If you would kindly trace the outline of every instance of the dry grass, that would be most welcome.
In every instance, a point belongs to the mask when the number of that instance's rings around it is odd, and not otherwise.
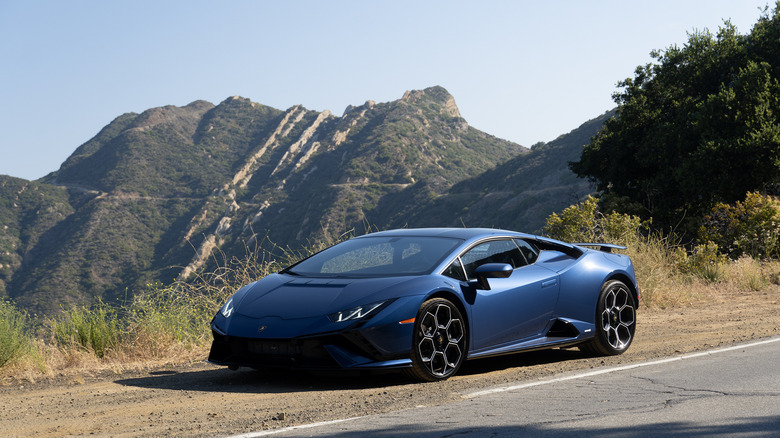
[[[77,349],[61,348],[41,340],[35,340],[32,352],[0,370],[0,386],[15,382],[36,382],[52,378],[64,377],[76,384],[85,383],[83,379],[107,373],[117,375],[144,370],[161,368],[203,361],[208,353],[208,345],[184,346],[172,341],[166,348],[153,350],[145,348],[122,348],[109,351],[103,358],[99,358],[94,352]]]
[[[780,284],[780,262],[776,261],[760,261],[748,256],[744,256],[726,266],[725,274],[729,282],[736,284],[741,290],[752,291],[760,291],[768,289],[772,285],[776,285]]]
[[[715,297],[743,292],[755,292],[777,290],[780,283],[780,261],[768,260],[759,260],[746,256],[734,261],[724,259],[714,260],[706,257],[701,264],[691,263],[691,256],[681,261],[680,256],[681,249],[657,239],[650,239],[629,248],[626,252],[632,259],[635,265],[637,278],[641,288],[643,304],[651,308],[672,308],[704,303]]]
[[[87,377],[102,373],[122,373],[202,361],[207,356],[211,338],[207,323],[219,307],[236,288],[276,271],[284,264],[303,255],[282,251],[279,258],[283,263],[257,252],[248,252],[245,258],[226,260],[216,271],[202,275],[190,283],[179,283],[169,286],[153,285],[137,294],[133,301],[112,312],[101,312],[99,308],[72,309],[61,317],[83,321],[85,316],[103,315],[114,319],[100,322],[96,326],[118,328],[118,341],[97,352],[90,343],[79,343],[73,335],[57,337],[55,328],[62,332],[69,321],[60,320],[39,331],[36,338],[28,333],[24,353],[0,368],[0,382],[19,381],[32,381],[65,375],[76,383]],[[641,290],[642,305],[648,308],[662,309],[700,305],[718,297],[740,292],[780,290],[780,261],[761,261],[746,256],[735,261],[713,261],[709,258],[682,257],[678,246],[663,237],[623,236],[610,240],[627,246],[625,253],[632,258]],[[719,272],[714,276],[704,273],[702,268]],[[307,250],[312,253],[324,245]],[[705,260],[700,267],[695,260]]]
[[[637,278],[640,286],[642,305],[650,307],[666,308],[690,304],[700,296],[699,285],[692,279],[679,274],[672,256],[673,246],[666,240],[662,238],[639,238],[629,242],[623,242],[628,248],[624,253],[630,256],[634,264]]]
[[[209,322],[218,309],[237,288],[263,277],[309,254],[328,246],[326,242],[320,242],[298,252],[274,246],[274,255],[254,249],[239,258],[228,258],[221,254],[214,271],[198,274],[194,280],[167,285],[153,284],[135,294],[130,302],[114,307],[98,302],[92,306],[71,308],[37,328],[37,336],[32,335],[32,326],[16,330],[13,341],[26,347],[0,368],[0,382],[15,380],[34,381],[41,378],[65,375],[82,376],[105,372],[121,373],[136,370],[201,361],[207,356],[211,340]],[[18,327],[19,311],[7,305],[8,312],[0,312],[0,322],[12,322]],[[350,234],[346,233],[337,240],[348,238]]]

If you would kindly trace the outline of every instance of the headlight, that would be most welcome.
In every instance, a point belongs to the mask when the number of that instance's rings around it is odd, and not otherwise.
[[[376,312],[389,301],[382,301],[374,303],[356,307],[346,310],[334,313],[329,315],[329,319],[333,322],[341,322],[358,320],[365,318],[371,314]]]
[[[219,312],[223,317],[228,318],[230,317],[233,312],[233,297],[231,296],[229,300],[222,307]]]

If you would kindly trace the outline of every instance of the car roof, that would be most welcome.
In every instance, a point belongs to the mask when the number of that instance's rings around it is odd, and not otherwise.
[[[413,228],[411,229],[398,229],[378,232],[369,234],[361,237],[381,236],[382,237],[396,236],[421,237],[447,237],[468,240],[479,238],[497,236],[526,237],[536,237],[532,235],[499,229],[479,228]]]

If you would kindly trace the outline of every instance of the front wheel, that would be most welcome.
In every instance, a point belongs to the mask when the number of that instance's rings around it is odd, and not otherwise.
[[[463,363],[467,354],[467,332],[466,325],[458,308],[451,301],[441,298],[434,298],[424,302],[415,319],[411,353],[412,367],[406,373],[413,378],[425,381],[433,381],[444,380],[455,374]]]
[[[636,326],[636,310],[635,298],[627,286],[622,281],[612,280],[604,284],[598,299],[596,315],[596,335],[592,340],[580,345],[580,349],[586,353],[598,355],[616,355],[621,354],[627,350],[633,340]]]

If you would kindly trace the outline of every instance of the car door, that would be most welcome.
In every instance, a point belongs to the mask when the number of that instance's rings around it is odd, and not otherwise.
[[[472,351],[493,347],[539,336],[546,327],[554,310],[558,298],[559,282],[557,273],[534,263],[537,253],[528,242],[509,239],[497,239],[480,243],[463,253],[456,262],[460,263],[474,295],[471,313]],[[486,263],[509,263],[514,269],[509,278],[489,278],[490,290],[478,289],[473,286],[475,278],[474,271],[477,267]]]

